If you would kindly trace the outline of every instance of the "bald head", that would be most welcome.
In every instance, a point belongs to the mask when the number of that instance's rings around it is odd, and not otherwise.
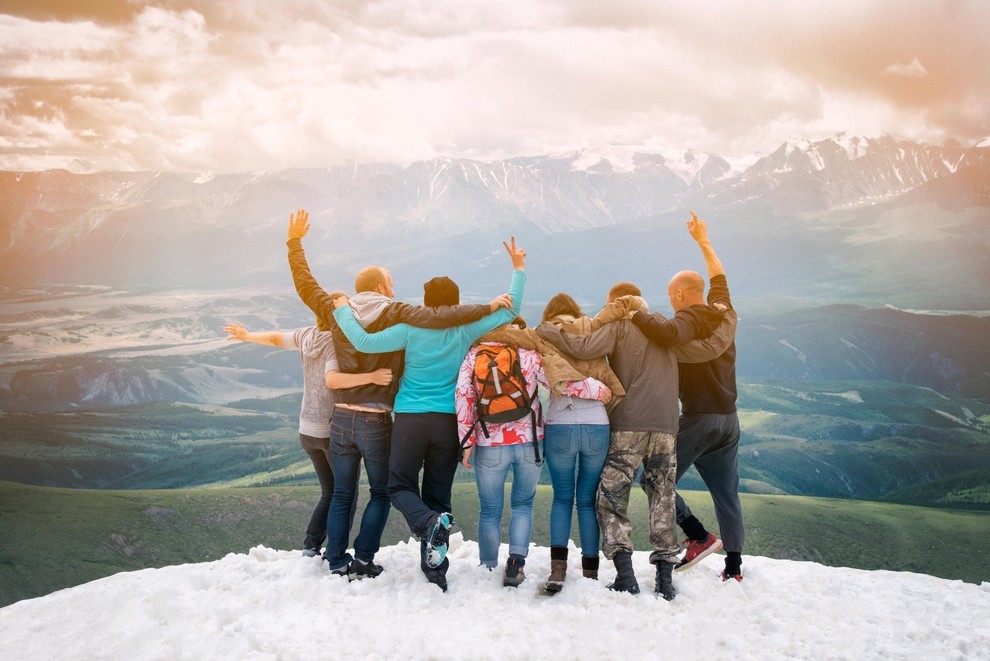
[[[668,285],[668,294],[672,309],[676,312],[692,305],[705,303],[704,296],[705,282],[703,277],[695,271],[686,270],[677,273],[671,279]]]

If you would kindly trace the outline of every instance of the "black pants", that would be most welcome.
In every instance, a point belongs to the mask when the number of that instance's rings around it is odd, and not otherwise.
[[[313,512],[306,533],[303,549],[320,550],[326,538],[327,516],[331,502],[334,489],[334,479],[329,460],[329,438],[318,438],[300,434],[300,443],[312,462],[321,488],[321,496]]]
[[[392,430],[388,491],[392,504],[404,516],[412,533],[422,538],[435,514],[451,511],[451,488],[459,457],[456,415],[444,413],[396,413]],[[422,470],[422,489],[418,480]]]

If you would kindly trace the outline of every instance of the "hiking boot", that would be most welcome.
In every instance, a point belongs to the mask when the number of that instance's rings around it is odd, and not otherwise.
[[[582,556],[582,577],[594,580],[598,580],[598,572],[600,561],[598,555],[594,556]]]
[[[613,560],[617,573],[614,582],[607,586],[608,589],[619,592],[627,592],[631,594],[638,594],[640,590],[632,566],[632,553],[627,551],[618,553],[614,556]]]
[[[704,558],[713,553],[723,548],[722,541],[709,532],[707,537],[704,541],[687,540],[687,549],[684,555],[674,569],[674,571],[681,572],[694,566]]]
[[[551,572],[545,584],[545,591],[553,593],[559,592],[562,589],[566,574],[567,564],[567,560],[557,559],[551,559]]]
[[[675,597],[675,591],[672,580],[672,572],[674,568],[674,563],[661,561],[656,564],[656,576],[655,591],[657,595],[661,596],[668,601],[672,601]]]
[[[339,576],[341,577],[348,578],[349,571],[350,567],[348,564],[343,565],[343,566],[332,569],[330,573],[335,576]]]
[[[738,582],[742,582],[743,578],[742,573],[728,573],[728,570],[724,569],[720,575],[723,582],[733,579]]]
[[[302,550],[302,555],[305,557],[315,557],[320,555],[320,549],[306,548]]]
[[[426,538],[427,544],[424,560],[429,568],[438,568],[444,560],[448,549],[449,533],[454,518],[448,512],[437,515],[428,528]]]
[[[510,587],[518,587],[524,581],[525,577],[523,567],[525,563],[525,557],[515,554],[510,554],[509,558],[506,564],[503,580],[503,586]]]
[[[372,562],[365,563],[355,558],[350,564],[348,568],[348,578],[351,580],[359,580],[365,578],[375,578],[385,571],[383,567]]]

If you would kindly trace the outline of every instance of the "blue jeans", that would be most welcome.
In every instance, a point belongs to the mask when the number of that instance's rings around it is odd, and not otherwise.
[[[357,494],[357,486],[361,462],[363,458],[370,489],[370,498],[362,516],[358,535],[354,541],[354,556],[363,562],[371,562],[380,547],[380,542],[390,511],[390,503],[387,492],[388,468],[392,420],[389,414],[368,413],[336,408],[331,419],[330,444],[330,459],[335,485],[327,522],[327,546],[325,554],[331,570],[346,565],[352,558],[347,552],[348,540]]]
[[[509,471],[513,474],[510,498],[509,553],[526,557],[532,534],[533,518],[532,511],[535,494],[542,467],[536,463],[533,446],[528,444],[482,447],[476,447],[472,456],[480,503],[478,531],[479,553],[481,564],[492,568],[498,565],[498,556],[501,540],[501,523],[504,501],[504,487]]]
[[[606,460],[610,437],[608,425],[590,425],[548,424],[545,428],[545,444],[546,460],[553,488],[553,500],[550,517],[550,547],[567,547],[570,534],[573,508],[576,500],[582,556],[597,557],[599,552],[600,531],[596,513],[596,497],[600,476]]]

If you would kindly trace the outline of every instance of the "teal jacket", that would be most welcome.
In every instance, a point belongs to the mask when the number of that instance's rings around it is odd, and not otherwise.
[[[405,367],[395,400],[394,411],[398,413],[455,413],[455,386],[460,365],[470,346],[484,334],[515,319],[520,313],[526,278],[524,271],[514,269],[510,289],[513,307],[509,309],[501,309],[473,323],[446,329],[425,329],[402,323],[369,335],[357,321],[349,307],[341,307],[334,312],[334,317],[340,328],[357,350],[366,353],[377,353],[405,350]]]

